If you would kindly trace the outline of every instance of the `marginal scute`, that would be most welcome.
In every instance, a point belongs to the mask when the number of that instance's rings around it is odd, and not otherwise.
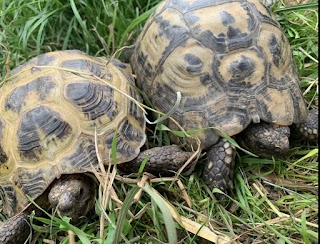
[[[6,164],[8,160],[8,156],[7,155],[4,151],[3,145],[4,143],[4,132],[5,126],[4,122],[3,122],[0,117],[0,172],[2,167],[6,167]]]
[[[16,212],[18,206],[18,201],[16,193],[14,186],[10,183],[5,183],[0,186],[0,198],[3,202],[3,206],[5,207],[5,211],[8,213],[12,214],[12,213]]]
[[[139,142],[143,139],[144,135],[141,130],[139,130],[131,123],[127,120],[125,120],[121,125],[120,123],[119,130],[125,139],[125,140],[129,142],[129,143],[132,142],[138,141]]]
[[[61,168],[61,172],[69,174],[75,173],[86,172],[91,172],[94,170],[98,170],[98,164],[99,164],[97,156],[97,152],[95,146],[95,144],[93,138],[83,134],[79,136],[77,145],[74,147],[76,147],[73,151],[73,152],[62,158],[60,168]]]
[[[138,124],[137,128],[139,128],[143,130],[144,132],[145,128],[145,118],[142,109],[139,107],[138,106],[136,102],[131,102],[129,105],[129,114],[136,120]],[[142,101],[140,96],[138,96],[136,92],[135,92],[133,88],[130,88],[129,91],[129,95],[138,102],[140,102]]]
[[[125,161],[123,160],[127,158],[131,159],[135,158],[136,152],[137,149],[132,147],[129,142],[124,139],[122,135],[116,132],[115,132],[106,136],[104,142],[106,146],[105,152],[102,158],[105,160],[112,161],[111,163],[121,163]],[[114,140],[115,140],[116,150],[114,153],[112,149],[113,141]],[[114,156],[115,157],[117,161],[114,162],[112,160]],[[112,154],[115,153],[115,155]]]

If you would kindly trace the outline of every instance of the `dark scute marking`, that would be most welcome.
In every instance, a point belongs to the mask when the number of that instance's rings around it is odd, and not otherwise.
[[[144,128],[145,124],[145,118],[143,114],[143,111],[139,108],[135,102],[130,102],[129,105],[129,114],[131,115],[138,121],[141,128]],[[139,101],[138,96],[137,98],[137,93],[132,89],[130,89],[129,94],[130,96]]]
[[[207,85],[212,84],[212,80],[211,76],[207,73],[203,74],[200,76],[200,81],[203,85]]]
[[[48,187],[47,182],[48,178],[44,179],[46,169],[41,168],[33,169],[18,168],[15,175],[13,179],[15,184],[20,188],[22,189],[23,193],[29,196],[34,199],[41,195],[46,189]],[[52,178],[55,178],[54,174],[52,174]]]
[[[247,24],[247,26],[249,31],[253,31],[256,27],[257,29],[258,22],[256,21],[257,19],[257,14],[256,14],[258,11],[255,6],[254,4],[250,4],[247,2],[243,2],[241,5],[241,6],[246,12],[248,16],[247,20],[246,18]]]
[[[242,55],[240,58],[240,60],[234,61],[230,64],[228,71],[230,74],[231,72],[232,77],[231,81],[235,82],[237,81],[241,81],[247,77],[250,77],[254,72],[256,67],[254,61]]]
[[[279,77],[275,77],[270,75],[269,78],[269,82],[268,86],[269,88],[273,88],[280,91],[280,90],[284,90],[291,89],[293,84],[290,82],[288,82],[292,80],[292,77],[291,77],[286,74],[282,75],[284,76]],[[297,79],[299,78],[295,78],[293,79]],[[298,89],[300,90],[299,87]]]
[[[38,101],[44,101],[48,95],[49,92],[56,87],[56,85],[52,80],[52,78],[47,76],[42,76],[44,77],[39,77],[32,81],[22,86],[16,88],[10,93],[5,102],[5,108],[7,111],[12,110],[16,112],[20,112],[22,107],[24,106],[31,92],[33,96],[38,96]]]
[[[119,127],[119,132],[125,140],[130,141],[142,141],[143,137],[143,135],[140,130],[138,130],[127,120],[125,120]]]
[[[170,29],[167,27],[170,27],[170,22],[167,20],[163,20],[163,17],[161,16],[159,17],[155,17],[155,21],[160,24],[159,25],[158,32],[159,36],[163,36],[165,33],[165,29]]]
[[[196,56],[193,54],[189,53],[184,56],[184,60],[190,65],[188,66],[187,67],[187,71],[190,73],[197,73],[201,72],[203,65],[202,61]]]
[[[114,65],[119,68],[124,69],[128,66],[127,65],[119,60],[115,59],[112,59],[110,62]]]
[[[61,139],[70,133],[71,129],[70,125],[63,121],[58,114],[47,107],[41,106],[33,109],[29,111],[22,117],[18,130],[18,136],[19,140],[18,147],[22,157],[33,159],[37,159],[37,153],[41,152],[39,131],[45,136],[45,140],[54,140],[54,138],[50,138],[51,135],[55,135],[55,138]]]
[[[252,46],[253,41],[251,35],[248,35],[248,33],[242,33],[240,29],[231,27],[230,25],[228,28],[227,35],[228,38],[224,39],[227,44],[229,51],[237,50],[241,48],[248,48],[251,46]]]
[[[170,82],[175,82],[171,80],[168,83],[168,84],[157,81],[156,87],[153,89],[157,92],[157,96],[159,96],[159,99],[155,99],[153,100],[155,108],[159,109],[159,111],[163,111],[165,113],[171,110],[174,105],[176,98],[177,95],[175,90],[170,86]],[[174,114],[175,115],[182,112],[180,108],[178,108]]]
[[[189,1],[183,0],[177,0],[173,1],[167,1],[165,6],[163,7],[166,8],[166,6],[181,10],[179,11],[182,12],[191,11],[195,10],[224,4],[224,3],[228,3],[231,1],[229,0],[210,1],[206,0]]]
[[[297,86],[291,86],[290,91],[291,99],[293,104],[294,112],[294,116],[293,123],[300,123],[301,121],[305,121],[306,117],[304,117],[305,113],[304,111],[307,110],[305,100],[301,101],[302,98],[303,100],[303,96],[300,88],[298,84]],[[301,103],[304,103],[304,106],[302,107],[301,108]]]
[[[26,67],[35,66],[41,66],[48,65],[57,58],[48,54],[41,54],[31,59],[27,62],[17,67],[10,72],[11,75],[14,75],[25,69]],[[32,68],[31,71],[31,73],[36,73],[34,72],[39,71],[42,69],[36,68]]]
[[[105,139],[105,144],[108,149],[111,149],[112,147],[112,142],[115,135],[116,137],[116,151],[117,155],[119,155],[125,158],[130,158],[134,153],[135,155],[135,149],[130,146],[127,142],[126,140],[125,140],[121,137],[122,135],[116,133],[112,133],[108,135],[107,135]],[[105,156],[110,156],[108,155],[107,155]]]
[[[117,114],[118,112],[118,106],[119,106],[117,101],[113,101],[112,104],[111,108],[106,112],[106,116],[112,121]]]
[[[272,60],[275,66],[279,68],[279,65],[281,57],[281,51],[279,42],[275,34],[272,34],[270,39],[269,40],[268,44],[270,51],[270,52],[272,55]]]
[[[142,74],[138,75],[137,79],[138,83],[139,81],[143,82],[145,80],[150,80],[151,77],[153,77],[153,70],[151,65],[149,64],[151,63],[147,63],[148,58],[148,54],[143,55],[145,54],[142,52],[138,52],[137,59],[137,64],[133,64],[136,65],[141,65],[139,66],[144,67],[140,69],[143,70],[143,76]],[[141,77],[145,77],[144,79]],[[135,54],[137,53],[136,51]]]
[[[8,160],[8,157],[5,153],[1,145],[0,146],[0,171],[1,169],[1,168],[6,167],[7,167],[6,164]]]
[[[188,12],[184,14],[184,19],[187,25],[192,26],[198,22],[200,18],[199,17],[194,15],[193,12]]]
[[[160,36],[165,36],[168,41],[169,39],[169,44],[166,46],[162,55],[161,58],[157,64],[156,70],[153,70],[153,67],[150,67],[150,70],[158,74],[163,72],[162,68],[163,64],[171,53],[175,50],[177,46],[184,46],[187,40],[189,39],[190,35],[190,31],[187,29],[183,27],[176,25],[171,25],[170,21],[169,21],[161,16],[155,16],[154,21],[158,27],[157,32],[159,37]],[[143,67],[144,70],[149,69],[148,64],[142,65],[142,63],[139,63],[141,67]],[[138,85],[142,86],[146,84],[140,84],[145,81],[139,81],[139,77],[138,79]],[[151,79],[145,78],[145,80],[150,80],[154,79],[154,78],[153,74],[150,78]],[[143,74],[139,74],[138,76],[146,75],[147,71]],[[151,58],[147,56],[146,56],[146,58]],[[145,77],[149,77],[148,75]],[[140,62],[139,59],[138,62]]]
[[[11,76],[12,74],[12,76],[17,74],[22,71],[29,65],[35,64],[36,63],[35,59],[32,59],[26,63],[23,64],[13,69],[10,73]]]
[[[190,64],[191,65],[202,65],[202,63],[200,59],[198,57],[191,53],[188,53],[190,54],[186,54],[184,57],[184,60]]]
[[[67,98],[85,114],[85,116],[91,120],[94,120],[108,113],[109,113],[116,108],[112,105],[115,103],[112,99],[113,93],[113,89],[106,85],[95,84],[88,81],[87,83],[73,83],[68,85],[66,89],[66,94]]]
[[[0,186],[0,200],[2,200],[2,203],[8,203],[9,206],[6,206],[14,213],[16,213],[17,209],[17,200],[16,193],[15,189],[12,184],[4,184]]]
[[[188,30],[180,26],[174,25],[171,26],[169,21],[163,20],[160,24],[161,27],[159,31],[161,36],[161,33],[164,33],[169,40],[171,40],[169,46],[173,46],[175,44],[185,42],[187,38],[185,37],[189,36],[188,34]]]
[[[221,53],[224,53],[226,49],[226,44],[227,44],[225,35],[222,33],[219,34],[216,38],[210,30],[204,30],[200,35],[199,40],[203,46],[204,45],[207,49],[208,48],[212,50],[215,50]]]
[[[228,29],[227,34],[228,38],[232,39],[241,37],[242,36],[241,31],[237,28],[235,28],[231,26],[229,26]]]
[[[215,121],[220,125],[225,124],[230,124],[235,118],[236,117],[243,128],[244,128],[251,122],[247,119],[249,118],[247,114],[247,108],[236,107],[234,106],[232,107],[226,107],[227,112],[225,116],[218,116]]]
[[[223,12],[220,12],[220,15],[221,21],[225,26],[235,22],[235,20],[233,16],[229,13],[225,11],[221,11]]]
[[[62,61],[61,67],[75,70],[84,71],[88,71],[93,74],[99,77],[100,77],[102,73],[100,65],[98,65],[98,64],[85,59],[76,59],[72,60],[67,60],[63,62]]]
[[[273,14],[272,13],[269,7],[268,7],[263,4],[262,5],[268,14],[268,16],[263,15],[263,16],[268,17],[270,17],[271,18]],[[261,12],[258,13],[263,14]]]
[[[112,147],[112,142],[114,137],[117,136],[117,137],[119,136],[115,133],[111,133],[107,135],[105,139],[105,144],[107,147],[107,148],[111,149]]]
[[[0,118],[0,169],[1,171],[1,167],[6,167],[6,162],[8,161],[8,157],[5,153],[3,149],[4,133],[4,124]]]
[[[36,57],[35,58],[35,65],[38,66],[43,66],[50,65],[50,63],[54,61],[57,58],[54,56],[52,56],[48,54],[42,54]],[[32,67],[31,69],[31,73],[34,74],[38,72],[41,72],[41,69],[38,67]]]
[[[248,30],[252,30],[251,31],[255,28],[256,23],[252,17],[250,18],[248,18],[247,21],[247,26]]]
[[[49,65],[50,63],[56,59],[56,57],[51,55],[46,54],[42,54],[36,57],[36,65],[41,66]]]
[[[272,115],[267,106],[263,101],[259,100],[257,100],[257,104],[260,111],[259,115],[261,116],[261,117],[265,122],[272,123]],[[270,98],[266,98],[269,100],[270,100]]]
[[[77,148],[75,152],[68,156],[62,159],[62,163],[61,166],[62,170],[66,170],[72,168],[74,169],[74,172],[92,172],[95,167],[96,170],[99,164],[97,156],[97,153],[95,149],[95,144],[93,140],[90,138],[84,137],[80,139],[80,143]],[[67,172],[61,172],[64,173],[69,173]],[[71,165],[72,167],[69,166]]]
[[[159,36],[163,36],[164,35],[170,40],[174,38],[179,37],[179,33],[185,32],[184,28],[183,28],[180,26],[175,25],[171,25],[170,21],[166,19],[162,19],[164,18],[161,16],[157,17],[155,19],[159,26],[158,30]]]

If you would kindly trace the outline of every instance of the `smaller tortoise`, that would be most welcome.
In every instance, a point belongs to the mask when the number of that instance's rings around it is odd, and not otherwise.
[[[27,196],[35,200],[37,204],[46,209],[50,206],[63,216],[70,216],[75,223],[93,207],[95,200],[95,189],[96,185],[93,172],[99,170],[98,153],[104,164],[112,163],[111,152],[113,138],[116,136],[116,153],[117,163],[126,163],[130,165],[140,164],[147,154],[150,159],[151,164],[164,163],[170,161],[172,165],[183,162],[189,157],[191,153],[183,152],[178,146],[169,146],[147,150],[140,154],[140,149],[146,141],[145,129],[146,125],[143,111],[131,100],[118,91],[119,90],[138,101],[142,100],[133,87],[134,83],[130,67],[118,61],[91,57],[80,51],[73,50],[52,52],[41,55],[18,67],[10,73],[10,81],[5,82],[0,89],[0,193],[5,213],[13,217],[0,224],[0,243],[24,243],[29,234],[28,215],[35,207],[29,204]],[[95,148],[95,134],[98,147]]]
[[[272,156],[287,152],[289,148],[290,124],[301,125],[299,130],[311,140],[318,140],[318,111],[314,109],[309,114],[299,85],[299,79],[288,41],[270,10],[256,0],[237,0],[233,1],[221,0],[168,0],[162,2],[144,26],[130,60],[138,88],[145,92],[154,107],[164,113],[168,113],[176,101],[176,92],[180,91],[182,96],[181,103],[172,117],[186,130],[201,130],[195,136],[200,139],[202,149],[207,151],[207,162],[202,176],[210,187],[226,190],[232,187],[235,149],[213,128],[218,129],[229,136],[236,136],[241,145],[257,155]],[[167,120],[168,127],[173,130],[178,129],[172,121]],[[185,143],[184,139],[171,136],[175,143]],[[195,140],[187,140],[187,145],[193,144]]]

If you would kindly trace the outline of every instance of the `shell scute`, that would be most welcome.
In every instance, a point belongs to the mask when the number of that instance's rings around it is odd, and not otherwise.
[[[103,115],[112,108],[114,108],[113,104],[112,96],[113,90],[109,86],[98,84],[94,84],[89,81],[84,83],[72,83],[67,85],[66,90],[66,97],[83,113],[87,120],[95,120]],[[110,120],[114,119],[111,116]]]
[[[20,157],[26,163],[39,161],[44,158],[48,159],[52,159],[54,155],[68,144],[73,137],[72,127],[65,121],[61,117],[58,113],[54,111],[47,106],[41,106],[30,110],[23,115],[17,132],[18,140],[17,150],[19,151]]]
[[[36,105],[36,104],[40,104],[50,99],[50,93],[55,91],[56,84],[50,76],[41,76],[23,85],[19,86],[13,89],[7,96],[5,102],[5,111],[12,114],[12,119],[15,120],[22,113],[29,108]]]

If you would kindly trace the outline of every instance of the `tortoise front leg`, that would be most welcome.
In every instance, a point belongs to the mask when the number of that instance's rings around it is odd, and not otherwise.
[[[307,118],[305,122],[301,124],[297,124],[296,126],[299,134],[301,136],[306,140],[313,142],[317,142],[318,140],[318,109],[311,109],[308,114]]]
[[[26,212],[21,212],[21,213],[11,218],[4,222],[0,223],[0,243],[9,244],[21,244],[25,243],[27,239],[31,232],[31,227],[28,220],[28,213]]]
[[[217,188],[221,190],[226,193],[233,189],[233,179],[235,163],[235,156],[236,150],[234,146],[224,138],[222,138],[207,151],[207,160],[205,164],[203,175],[203,179],[210,189]]]

